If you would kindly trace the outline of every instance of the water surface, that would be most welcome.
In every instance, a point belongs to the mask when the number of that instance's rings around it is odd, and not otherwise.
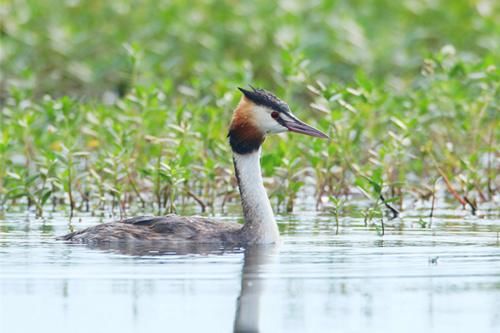
[[[23,214],[6,214],[0,222],[0,331],[5,332],[230,332],[234,331],[296,332],[500,332],[500,247],[498,218],[490,216],[474,217],[442,210],[430,228],[421,228],[417,217],[407,217],[388,226],[383,237],[357,219],[344,218],[338,235],[331,216],[308,212],[278,218],[284,242],[278,247],[231,248],[195,247],[152,249],[136,246],[100,249],[54,241],[54,237],[68,231],[68,219],[57,215],[44,221],[28,218]],[[72,221],[75,229],[98,223],[97,219],[89,217]]]

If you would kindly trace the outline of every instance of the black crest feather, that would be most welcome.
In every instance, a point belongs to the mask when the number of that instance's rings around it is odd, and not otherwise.
[[[239,87],[238,88],[247,98],[256,104],[264,106],[279,112],[283,112],[286,113],[290,112],[289,106],[283,101],[270,92],[263,89],[253,88],[255,87],[250,86],[253,90],[249,90]]]

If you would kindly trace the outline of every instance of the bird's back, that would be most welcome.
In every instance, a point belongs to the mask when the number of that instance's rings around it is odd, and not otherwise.
[[[157,217],[144,216],[136,217],[117,222],[105,223],[67,234],[58,239],[65,240],[77,243],[103,243],[129,241],[145,241],[154,242],[159,241],[176,242],[183,241],[209,243],[238,243],[241,224],[220,222],[205,218],[193,216],[191,217],[184,217],[173,214],[165,216]]]

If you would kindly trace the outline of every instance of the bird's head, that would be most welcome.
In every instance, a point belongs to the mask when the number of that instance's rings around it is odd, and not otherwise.
[[[264,140],[266,135],[289,131],[321,138],[329,138],[326,134],[306,124],[293,115],[288,105],[283,101],[271,93],[263,89],[256,89],[252,87],[252,91],[241,88],[237,88],[244,94],[234,112],[228,135],[232,149],[237,153],[242,154],[250,153],[258,149]]]

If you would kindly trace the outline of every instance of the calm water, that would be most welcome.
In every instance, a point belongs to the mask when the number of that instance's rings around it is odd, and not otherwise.
[[[372,229],[366,229],[358,219],[344,219],[339,236],[335,232],[335,224],[329,216],[309,213],[279,218],[284,241],[279,247],[235,248],[186,247],[181,249],[152,249],[128,246],[117,249],[94,249],[81,245],[70,245],[55,241],[54,237],[68,231],[67,218],[54,217],[44,222],[32,219],[28,220],[25,215],[7,214],[0,222],[0,332],[230,332],[234,331],[292,332],[500,332],[500,248],[498,216],[477,218],[466,216],[446,217],[457,213],[444,211],[433,221],[432,229],[422,229],[415,218],[408,217],[386,229],[386,235],[381,237]],[[99,222],[93,218],[73,222],[76,230]]]

